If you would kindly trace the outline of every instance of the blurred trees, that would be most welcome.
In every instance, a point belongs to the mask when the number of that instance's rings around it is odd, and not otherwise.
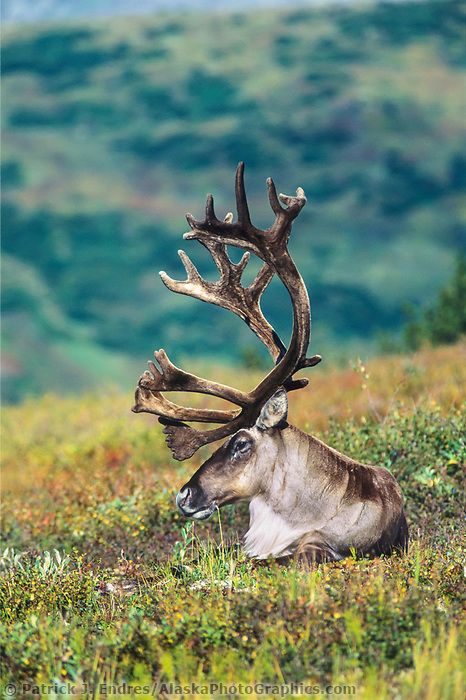
[[[435,302],[419,315],[411,308],[411,315],[415,317],[408,323],[405,329],[405,337],[408,347],[415,350],[424,344],[428,343],[432,345],[448,344],[457,341],[462,335],[466,335],[466,256],[458,256],[454,273],[448,284],[440,292]]]

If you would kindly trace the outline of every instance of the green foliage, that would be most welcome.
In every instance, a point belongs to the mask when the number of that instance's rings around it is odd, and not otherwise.
[[[3,410],[3,543],[0,565],[1,626],[3,682],[85,685],[131,683],[151,686],[154,680],[172,682],[296,682],[355,685],[358,698],[408,699],[427,696],[432,700],[461,698],[464,589],[461,521],[464,512],[463,475],[466,459],[466,406],[460,407],[457,392],[464,346],[426,352],[427,360],[399,358],[398,374],[391,359],[356,364],[355,370],[330,374],[292,402],[293,421],[303,428],[318,417],[310,408],[333,396],[333,404],[324,404],[333,422],[316,434],[336,448],[369,463],[385,466],[396,475],[404,494],[411,539],[409,554],[371,560],[349,559],[307,570],[248,561],[237,544],[247,525],[247,509],[242,505],[225,507],[206,523],[187,522],[175,511],[174,494],[205,454],[192,465],[179,465],[169,459],[160,429],[127,411],[131,397],[114,393],[63,399],[52,395]],[[354,378],[364,383],[358,394],[369,395],[364,416],[355,412]],[[351,400],[352,413],[337,410]],[[388,390],[388,403],[383,411],[383,390]]]
[[[49,614],[53,616],[71,611],[73,615],[79,610],[83,612],[93,608],[98,604],[98,598],[95,592],[95,582],[91,574],[83,570],[81,558],[74,561],[68,556],[55,550],[52,556],[48,550],[36,556],[29,553],[14,553],[14,550],[5,550],[0,561],[3,570],[0,598],[4,612],[3,619],[12,622],[31,618],[31,613],[38,615]]]
[[[457,259],[455,271],[449,283],[441,290],[435,303],[424,311],[420,319],[411,321],[405,329],[405,338],[408,348],[417,349],[424,343],[428,343],[434,346],[456,342],[462,335],[466,334],[466,257],[461,256]]]
[[[347,561],[321,567],[312,572],[271,566],[256,568],[230,544],[241,521],[230,525],[224,516],[222,530],[215,524],[182,526],[160,517],[154,509],[154,493],[131,501],[138,514],[153,512],[150,537],[138,536],[136,549],[119,526],[121,509],[128,511],[124,501],[104,502],[84,513],[85,533],[78,543],[71,538],[81,506],[72,515],[70,493],[54,504],[58,512],[53,539],[58,538],[70,553],[66,560],[59,555],[6,552],[7,565],[1,578],[2,610],[6,680],[50,683],[55,677],[81,684],[90,680],[91,669],[101,681],[130,682],[160,680],[188,682],[202,661],[202,679],[279,682],[282,675],[288,680],[327,683],[339,678],[365,689],[376,668],[379,680],[397,689],[398,697],[409,697],[416,669],[428,648],[433,659],[449,645],[449,680],[434,698],[455,697],[461,664],[455,629],[461,610],[462,564],[455,522],[462,510],[458,497],[461,460],[464,465],[464,414],[449,419],[436,410],[412,415],[394,412],[384,424],[334,426],[326,438],[357,456],[391,465],[403,485],[413,534],[410,555],[374,561]],[[118,532],[119,545],[132,554],[109,557],[106,567],[95,557],[111,551],[110,532]],[[425,467],[435,463],[437,474],[448,480],[446,489],[425,481]],[[51,531],[47,525],[34,535],[35,548],[50,541]],[[94,536],[91,512],[104,513],[108,526],[101,520],[99,540]],[[178,540],[165,551],[164,539],[173,528]],[[173,508],[171,493],[162,496],[167,508]],[[209,530],[220,545],[205,539]],[[424,683],[431,682],[429,673],[424,672]],[[394,458],[395,445],[402,456]]]
[[[100,384],[116,378],[127,387],[135,378],[128,370],[114,373],[113,352],[144,361],[155,345],[176,348],[175,361],[202,355],[224,361],[238,361],[251,340],[249,329],[223,312],[186,298],[175,299],[154,276],[161,266],[176,278],[181,275],[176,251],[182,239],[184,210],[200,212],[206,191],[215,192],[218,212],[232,209],[234,168],[239,159],[247,161],[247,183],[255,223],[268,227],[271,215],[263,185],[266,176],[273,175],[281,191],[303,185],[310,200],[295,226],[291,247],[310,289],[313,306],[315,351],[326,357],[360,348],[370,351],[382,331],[393,337],[401,330],[403,304],[430,301],[446,279],[453,259],[466,245],[462,192],[465,184],[463,99],[462,20],[460,2],[433,0],[353,7],[310,8],[225,15],[156,16],[99,23],[22,27],[6,31],[3,48],[4,174],[3,245],[15,270],[21,266],[41,293],[6,295],[5,322],[6,356],[16,373],[6,379],[6,398],[17,399],[28,393],[90,385],[95,378],[90,363],[82,368],[67,351],[57,349],[56,325],[50,326],[50,308],[59,309],[69,342],[81,342],[84,328],[90,355],[109,356],[97,377]],[[271,284],[263,304],[279,334],[286,338],[289,331],[289,310],[279,284]],[[26,359],[31,346],[41,347],[43,375],[34,375]],[[192,246],[201,274],[215,275],[209,256]]]

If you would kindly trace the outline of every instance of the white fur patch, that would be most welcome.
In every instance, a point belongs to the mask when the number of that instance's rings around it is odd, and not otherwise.
[[[261,496],[257,496],[250,501],[250,527],[244,538],[244,549],[251,558],[261,559],[284,556],[292,554],[298,541],[306,532],[308,528],[304,526],[298,527],[291,526],[281,515],[274,512]]]

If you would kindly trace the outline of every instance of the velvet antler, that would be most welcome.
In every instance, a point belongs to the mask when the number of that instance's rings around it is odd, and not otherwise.
[[[172,364],[163,350],[154,353],[158,366],[151,362],[139,381],[133,411],[155,413],[166,426],[167,443],[177,460],[187,459],[201,446],[226,437],[239,429],[253,424],[264,404],[281,384],[288,390],[298,389],[307,385],[307,379],[293,380],[293,374],[300,369],[320,363],[320,356],[306,357],[310,336],[310,306],[306,287],[287,249],[292,223],[306,203],[304,191],[298,187],[295,196],[278,195],[271,177],[267,181],[268,193],[275,220],[270,228],[265,230],[258,229],[251,223],[244,185],[244,164],[240,163],[237,170],[235,190],[236,194],[237,222],[230,213],[222,220],[216,218],[212,195],[207,198],[205,220],[197,221],[188,213],[186,218],[192,230],[184,235],[185,240],[196,239],[209,250],[220,273],[219,282],[208,282],[202,278],[194,265],[183,251],[178,251],[187,273],[187,280],[179,282],[172,279],[164,272],[160,273],[164,283],[169,289],[230,310],[243,319],[268,349],[276,365],[252,391],[248,393],[189,374]],[[260,298],[275,273],[281,279],[291,298],[293,310],[293,330],[288,350],[261,311]],[[208,394],[225,399],[241,408],[232,411],[182,407],[167,400],[161,392],[180,391]],[[242,287],[241,278],[251,252],[258,256],[264,263],[253,282],[247,287]],[[205,431],[195,430],[179,421],[222,423],[220,427]],[[228,258],[226,245],[238,247],[246,251],[239,263],[235,264]]]

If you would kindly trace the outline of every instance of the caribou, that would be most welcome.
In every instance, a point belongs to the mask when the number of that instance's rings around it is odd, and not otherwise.
[[[133,411],[155,414],[163,425],[167,444],[176,460],[187,460],[202,446],[228,438],[199,468],[176,496],[177,507],[184,516],[198,520],[207,519],[222,506],[244,500],[249,502],[250,524],[242,545],[252,559],[297,560],[310,563],[339,560],[351,554],[371,557],[406,550],[408,532],[400,486],[385,467],[366,465],[352,459],[288,423],[288,393],[306,387],[309,381],[293,376],[300,370],[317,365],[322,358],[318,355],[307,357],[311,327],[310,304],[306,286],[288,250],[292,224],[307,202],[303,189],[298,187],[295,196],[278,195],[272,178],[267,180],[269,202],[275,218],[269,229],[257,229],[251,221],[244,183],[244,163],[239,163],[235,186],[237,221],[230,212],[221,221],[215,214],[212,194],[208,195],[204,220],[198,221],[190,214],[186,215],[190,230],[183,239],[198,241],[209,251],[220,275],[216,283],[203,279],[194,264],[182,250],[178,252],[187,274],[186,281],[177,281],[160,271],[161,279],[168,289],[228,309],[241,318],[266,347],[274,362],[273,368],[251,391],[247,392],[196,376],[175,366],[162,348],[154,353],[155,360],[138,380]],[[290,296],[293,313],[292,334],[287,348],[261,311],[260,298],[274,275],[278,276]],[[170,401],[164,392],[195,392],[221,398],[233,405],[233,409],[189,408]],[[252,253],[263,262],[252,284],[243,287],[240,279]],[[233,263],[228,253],[228,245],[245,251],[239,263]],[[188,426],[189,422],[219,424],[204,431]]]

